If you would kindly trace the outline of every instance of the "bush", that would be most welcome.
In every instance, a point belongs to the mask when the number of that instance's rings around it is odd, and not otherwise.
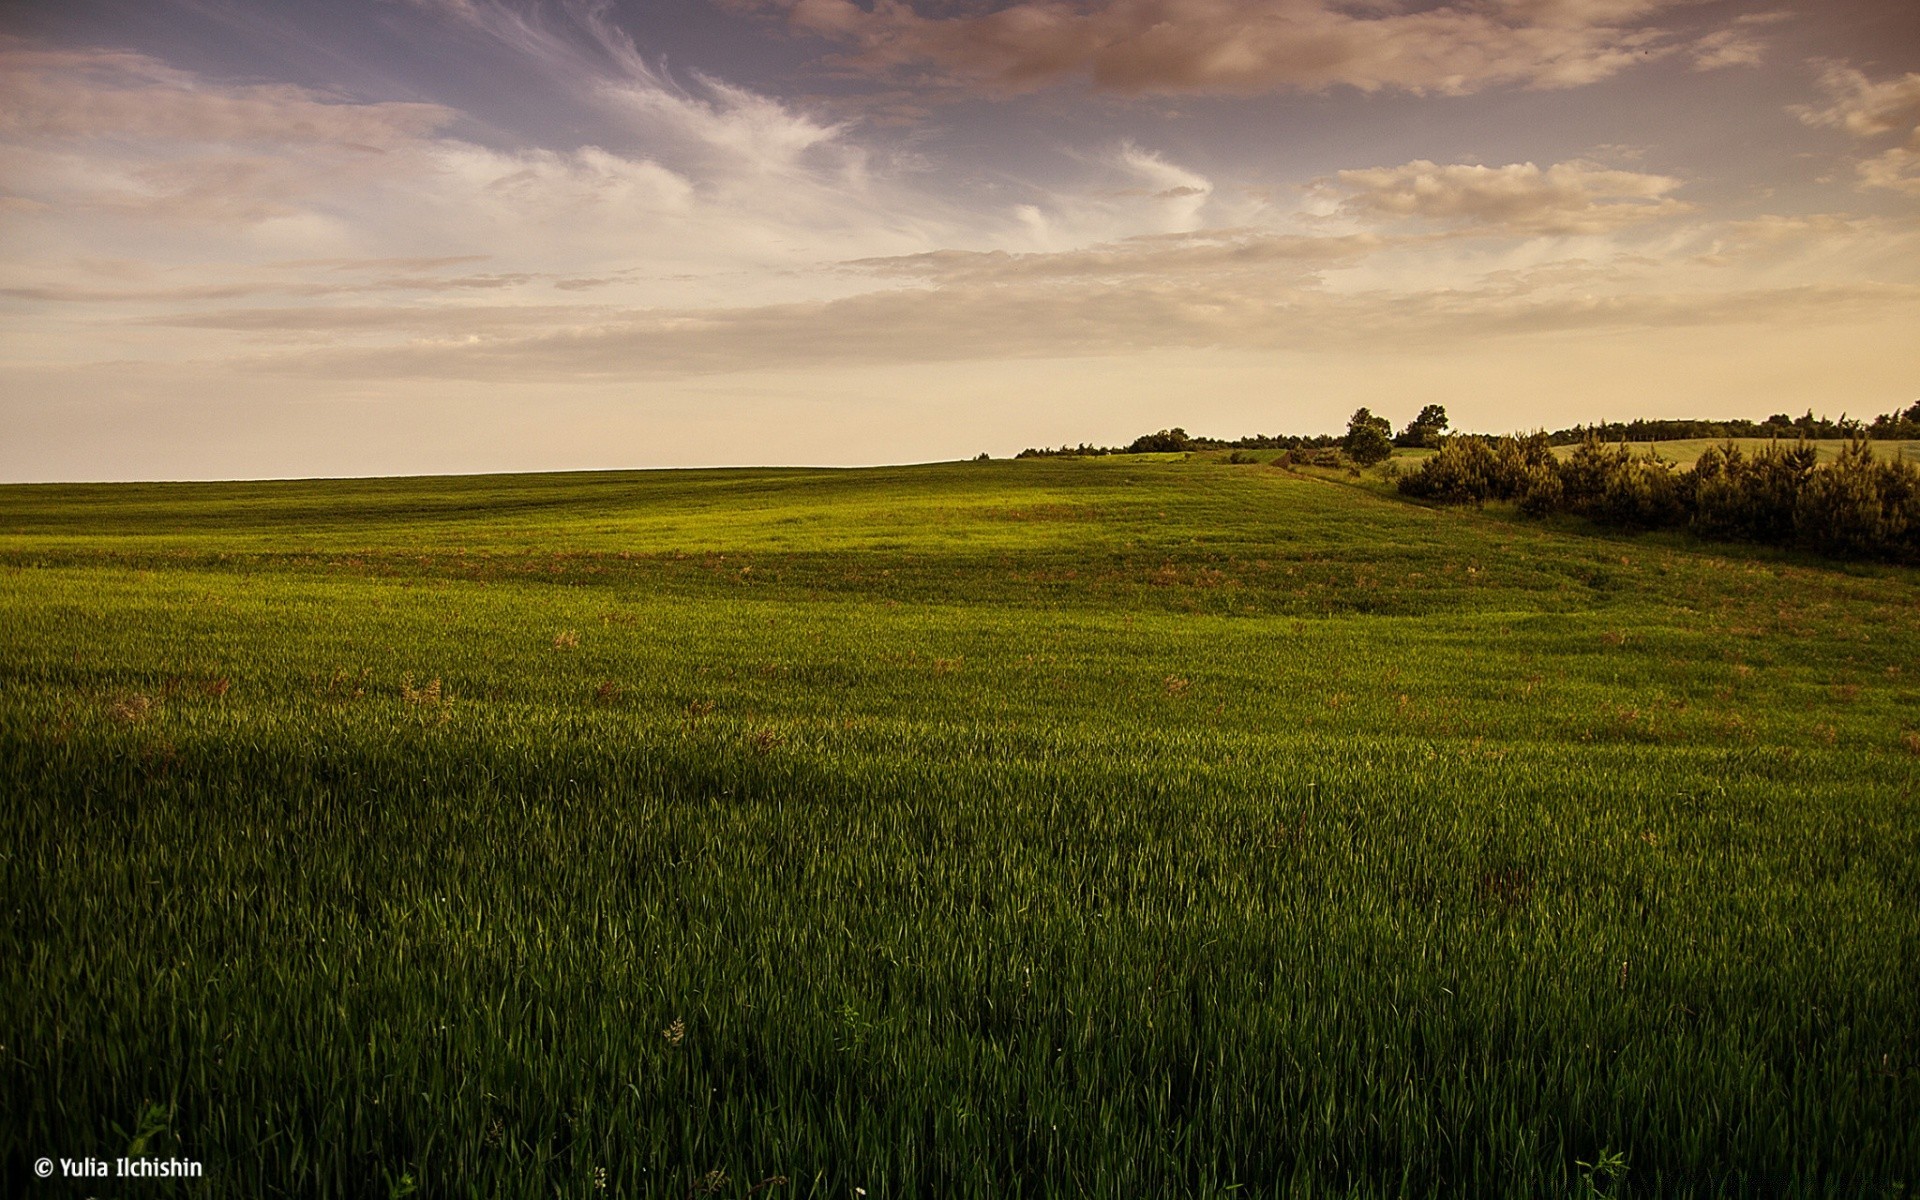
[[[1772,446],[1749,458],[1733,445],[1709,449],[1685,474],[1653,452],[1636,456],[1624,446],[1609,446],[1591,435],[1563,462],[1555,461],[1544,434],[1524,438],[1451,437],[1417,470],[1398,480],[1401,493],[1452,505],[1512,499],[1523,512],[1537,517],[1567,510],[1606,525],[1647,529],[1687,525],[1703,536],[1778,544],[1796,542],[1823,554],[1920,562],[1920,470],[1905,462],[1876,460],[1869,442],[1858,438],[1832,464],[1821,468],[1810,445]]]
[[[1565,509],[1607,524],[1637,528],[1656,528],[1683,522],[1687,515],[1686,486],[1673,464],[1651,451],[1637,457],[1625,446],[1608,446],[1589,435],[1559,468]]]
[[[1324,448],[1295,448],[1272,460],[1273,466],[1288,467],[1309,466],[1335,468],[1342,465],[1341,452],[1337,450]]]
[[[1482,503],[1497,494],[1497,460],[1490,444],[1483,438],[1455,437],[1444,440],[1437,454],[1430,457],[1416,470],[1400,480],[1398,488],[1403,494],[1450,504]]]
[[[1800,543],[1821,553],[1844,557],[1877,557],[1920,561],[1920,470],[1901,462],[1876,461],[1869,442],[1858,438],[1842,451],[1834,464],[1809,472],[1794,502],[1794,533]]]
[[[1781,544],[1794,538],[1796,500],[1817,462],[1814,448],[1803,443],[1788,449],[1775,444],[1749,459],[1735,445],[1707,449],[1691,471],[1692,527],[1704,537]]]
[[[1516,496],[1520,510],[1530,516],[1541,517],[1565,510],[1565,490],[1558,466],[1549,453],[1546,462],[1525,464]]]
[[[1457,436],[1442,439],[1438,453],[1428,458],[1419,469],[1400,480],[1398,487],[1405,494],[1450,503],[1482,503],[1488,500],[1521,500],[1523,509],[1533,505],[1532,511],[1553,511],[1539,506],[1549,495],[1557,507],[1560,486],[1551,449],[1541,434],[1525,438]]]

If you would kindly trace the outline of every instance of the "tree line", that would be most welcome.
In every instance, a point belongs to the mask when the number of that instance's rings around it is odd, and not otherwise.
[[[1341,450],[1364,465],[1386,457],[1381,447],[1434,448],[1446,436],[1449,424],[1444,406],[1429,403],[1396,435],[1388,421],[1363,408],[1357,411],[1344,434],[1280,435],[1255,434],[1230,440],[1192,435],[1178,427],[1141,435],[1125,446],[1066,445],[1023,449],[1016,457],[1086,457],[1139,453],[1209,450]],[[1592,438],[1604,442],[1652,442],[1676,440],[1741,438],[1920,440],[1920,401],[1905,410],[1882,414],[1867,422],[1841,415],[1837,420],[1809,412],[1798,418],[1778,413],[1760,421],[1741,418],[1720,420],[1670,419],[1581,424],[1540,434],[1550,446],[1578,445]],[[1364,430],[1378,431],[1378,440]]]
[[[1342,442],[1342,436],[1337,434],[1305,435],[1270,435],[1258,434],[1228,440],[1188,434],[1183,428],[1176,427],[1142,435],[1125,446],[1097,446],[1084,443],[1077,446],[1063,445],[1058,448],[1039,447],[1023,449],[1015,458],[1060,457],[1092,457],[1124,454],[1181,452],[1222,449],[1263,449],[1338,448]]]
[[[1717,420],[1641,420],[1580,425],[1547,434],[1553,445],[1577,445],[1591,436],[1607,442],[1644,442],[1699,439],[1768,438],[1907,440],[1920,438],[1920,402],[1905,410],[1886,413],[1864,422],[1843,414],[1838,420],[1816,416],[1811,410],[1797,418],[1778,413],[1758,422],[1745,419]]]

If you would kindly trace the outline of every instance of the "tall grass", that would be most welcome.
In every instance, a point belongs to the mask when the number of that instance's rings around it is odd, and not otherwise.
[[[1920,841],[1912,572],[1745,558],[1654,539],[1604,539],[1412,508],[1356,490],[1221,464],[1043,463],[765,481],[778,496],[692,514],[710,479],[648,476],[550,482],[601,507],[544,506],[538,481],[384,484],[382,509],[320,532],[283,513],[303,487],[168,492],[95,534],[84,513],[132,500],[1,492],[0,871],[8,958],[0,970],[0,1131],[15,1192],[39,1155],[181,1154],[207,1162],[206,1195],[1012,1196],[1574,1194],[1621,1154],[1620,1195],[1887,1195],[1920,1170]],[[820,543],[769,546],[789,517],[821,527]],[[432,534],[408,522],[408,504],[462,512]],[[223,503],[266,513],[222,533]]]

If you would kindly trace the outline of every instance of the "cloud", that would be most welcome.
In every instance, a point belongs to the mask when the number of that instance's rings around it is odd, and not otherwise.
[[[1729,28],[1713,32],[1695,41],[1688,49],[1695,70],[1707,71],[1740,66],[1760,66],[1764,60],[1766,45],[1764,41],[1741,29]]]
[[[1729,25],[1699,37],[1686,48],[1695,70],[1708,71],[1731,67],[1762,65],[1768,48],[1767,42],[1757,32],[1762,27],[1792,19],[1795,14],[1780,9],[1740,15]]]
[[[0,297],[65,303],[97,303],[140,304],[231,300],[267,296],[317,297],[403,291],[427,293],[500,290],[533,281],[534,275],[522,272],[446,277],[416,276],[394,276],[353,283],[323,283],[303,282],[292,279],[204,283],[156,288],[101,288],[59,283],[27,284],[0,287]]]
[[[12,139],[110,139],[116,141],[349,148],[375,154],[413,143],[452,124],[457,114],[441,105],[421,103],[352,103],[293,86],[225,86],[211,84],[138,53],[96,49],[51,49],[9,39],[0,40],[0,136]]]
[[[306,198],[406,168],[458,114],[435,104],[350,101],[291,86],[225,85],[182,72],[144,55],[115,50],[47,48],[8,38],[0,42],[0,174],[11,208],[37,214],[106,214],[176,222],[249,225],[299,214]]]
[[[651,69],[598,9],[576,7],[577,20],[554,33],[505,5],[474,1],[439,6],[548,72],[555,92],[621,114],[645,152],[618,153],[596,146],[498,148],[452,134],[477,125],[443,106],[355,100],[287,86],[234,85],[180,70],[147,56],[116,50],[53,48],[0,38],[0,208],[9,223],[10,262],[0,265],[0,284],[14,300],[63,304],[86,302],[197,303],[278,295],[314,298],[371,290],[326,279],[321,260],[491,257],[488,285],[498,291],[620,289],[625,302],[673,303],[755,288],[747,273],[761,273],[761,297],[795,295],[796,283],[779,273],[810,269],[836,293],[831,264],[842,258],[901,252],[946,240],[970,218],[940,197],[899,187],[873,170],[869,155],[838,126],[818,122],[754,93],[706,78],[692,95]],[[74,262],[116,255],[147,261],[168,278],[138,286],[89,278]],[[452,284],[414,282],[422,290],[447,290]]]
[[[944,82],[1001,93],[1026,92],[1079,77],[1120,95],[1316,91],[1343,85],[1367,91],[1398,89],[1419,93],[1464,94],[1500,84],[1562,89],[1592,83],[1675,48],[1668,34],[1644,23],[1673,0],[1472,0],[1459,4],[1412,7],[1391,1],[1363,4],[1316,0],[1026,0],[983,13],[922,17],[908,0],[882,0],[869,9],[851,0],[735,0],[739,4],[783,10],[792,29],[850,44],[849,65],[874,74],[919,73]]]
[[[1833,102],[1825,108],[1802,106],[1793,110],[1809,125],[1837,127],[1856,137],[1866,138],[1896,131],[1911,132],[1920,126],[1920,73],[1910,72],[1894,79],[1876,82],[1858,70],[1838,64],[1829,64],[1819,81]]]
[[[1322,274],[1373,254],[1419,248],[1424,243],[1381,243],[1361,237],[1288,238],[1220,231],[1052,254],[941,252],[859,262],[852,266],[916,283],[827,300],[700,309],[602,310],[576,324],[542,310],[517,329],[512,322],[458,328],[396,344],[341,346],[264,356],[249,363],[248,371],[334,379],[475,379],[555,382],[699,376],[758,370],[1126,355],[1169,349],[1306,350],[1376,355],[1383,345],[1406,351],[1443,350],[1492,338],[1715,325],[1799,326],[1920,315],[1920,286],[1857,280],[1727,287],[1718,275],[1689,277],[1650,259],[1601,264],[1577,259],[1451,277],[1429,285],[1336,286]]]
[[[1494,228],[1516,234],[1601,234],[1639,222],[1689,211],[1690,206],[1667,195],[1682,184],[1673,177],[1605,168],[1579,161],[1552,165],[1544,170],[1531,162],[1501,166],[1439,165],[1423,159],[1398,166],[1339,171],[1336,186],[1345,193],[1340,207],[1352,215],[1428,219]]]
[[[251,371],[327,378],[421,378],[550,381],[664,377],[827,366],[1118,355],[1161,349],[1305,349],[1374,352],[1384,341],[1403,349],[1440,349],[1492,337],[1574,331],[1653,329],[1689,325],[1844,322],[1920,312],[1920,287],[1857,283],[1698,293],[1619,294],[1598,296],[1513,294],[1503,289],[1301,295],[1289,298],[1203,287],[1002,291],[985,287],[875,292],[842,300],[727,310],[637,313],[590,325],[535,335],[425,339],[398,346],[329,349],[256,360]]]
[[[563,0],[544,6],[507,0],[411,0],[414,5],[510,51],[547,77],[555,93],[587,105],[647,149],[642,161],[588,147],[572,153],[529,151],[538,181],[577,193],[595,175],[607,206],[621,186],[656,193],[647,210],[670,209],[709,236],[708,246],[737,242],[732,260],[757,251],[791,259],[794,247],[809,242],[876,242],[911,231],[918,235],[965,219],[954,206],[936,197],[899,188],[896,177],[913,173],[854,138],[847,123],[822,119],[772,97],[696,70],[676,79],[649,59],[614,21],[605,0]]]
[[[401,334],[463,339],[479,335],[524,335],[529,327],[554,326],[579,327],[583,322],[604,314],[576,305],[512,305],[419,307],[394,305],[343,305],[329,306],[236,308],[139,318],[139,323],[170,328],[224,331],[292,339],[332,341],[342,335],[372,335],[388,337]]]
[[[1359,259],[1382,248],[1386,241],[1375,235],[1287,235],[1246,229],[1205,231],[1188,234],[1143,236],[1069,251],[1045,253],[941,250],[911,255],[853,260],[847,266],[879,275],[909,277],[944,284],[981,284],[1052,280],[1139,280],[1201,275],[1216,277],[1242,272],[1258,272],[1271,279],[1277,269],[1292,268],[1292,278],[1305,278],[1322,268]]]
[[[1213,182],[1203,175],[1172,163],[1160,155],[1127,142],[1122,144],[1117,165],[1139,179],[1142,185],[1137,192],[1172,205],[1167,215],[1174,228],[1190,228],[1200,223],[1201,214],[1214,190]]]
[[[659,153],[682,155],[705,174],[739,174],[761,184],[770,176],[792,176],[825,167],[856,177],[868,166],[864,151],[846,141],[844,124],[821,121],[772,98],[706,74],[692,73],[687,84],[675,80],[646,59],[628,34],[610,19],[606,2],[560,0],[558,22],[548,21],[542,8],[499,0],[413,0],[415,5],[489,37],[544,70],[553,79],[665,143]]]
[[[1905,142],[1855,163],[1860,186],[1920,195],[1920,72],[1910,72],[1888,80],[1874,81],[1858,70],[1839,64],[1829,64],[1819,82],[1831,101],[1826,107],[1798,106],[1792,109],[1808,125],[1839,128],[1857,139],[1872,139],[1891,133],[1904,135]]]

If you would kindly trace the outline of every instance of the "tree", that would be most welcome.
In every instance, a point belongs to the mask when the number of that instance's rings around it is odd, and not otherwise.
[[[1362,407],[1351,417],[1346,435],[1342,443],[1342,449],[1357,465],[1366,466],[1384,460],[1392,453],[1391,424],[1385,419],[1374,416],[1368,408]]]
[[[1434,448],[1438,446],[1449,425],[1448,417],[1443,406],[1436,404],[1427,404],[1395,440],[1395,444],[1405,447],[1422,448]]]
[[[1172,452],[1184,452],[1192,449],[1192,439],[1182,427],[1174,427],[1138,437],[1127,448],[1127,453]]]

